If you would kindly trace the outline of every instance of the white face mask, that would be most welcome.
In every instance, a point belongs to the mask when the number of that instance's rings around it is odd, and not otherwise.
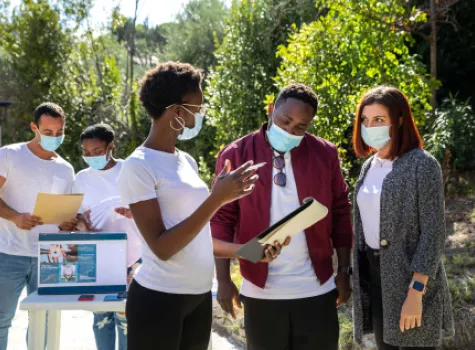
[[[180,106],[194,116],[195,123],[193,128],[189,128],[185,126],[185,120],[177,115],[176,115],[175,119],[181,127],[181,129],[176,129],[170,122],[170,126],[177,131],[182,131],[178,136],[178,140],[189,140],[197,136],[201,129],[203,124],[203,120],[205,116],[206,107],[202,107],[199,112],[194,113],[182,105]]]
[[[365,144],[374,149],[379,150],[385,146],[391,139],[389,131],[390,129],[390,125],[386,126],[368,128],[361,124],[361,135],[363,140]]]
[[[190,128],[183,126],[183,132],[178,136],[178,140],[188,140],[193,138],[197,136],[200,131],[202,127],[204,116],[200,113],[193,113],[195,122],[193,128]]]

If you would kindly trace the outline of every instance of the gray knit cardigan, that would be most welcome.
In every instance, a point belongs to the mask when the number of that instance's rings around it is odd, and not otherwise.
[[[444,195],[442,175],[439,163],[427,152],[416,148],[394,161],[392,170],[384,180],[381,196],[381,213],[380,232],[381,240],[387,240],[389,246],[381,249],[381,271],[384,324],[384,342],[393,346],[406,347],[434,347],[440,345],[442,338],[454,335],[454,327],[451,300],[445,270],[442,261],[446,236],[444,213]],[[354,335],[356,343],[361,343],[363,334],[373,332],[370,308],[366,250],[361,218],[357,203],[356,196],[371,165],[372,157],[364,164],[355,187],[354,213],[355,243],[353,258],[353,303]],[[429,276],[428,289],[423,299],[422,327],[403,332],[399,328],[400,315],[414,271]]]

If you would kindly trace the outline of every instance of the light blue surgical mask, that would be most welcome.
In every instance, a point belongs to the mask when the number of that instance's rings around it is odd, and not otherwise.
[[[87,157],[83,156],[84,161],[92,168],[96,170],[102,170],[105,168],[109,161],[107,158],[107,154],[104,154],[106,155]]]
[[[280,152],[288,152],[299,145],[304,136],[300,136],[292,135],[276,125],[274,122],[271,122],[270,128],[267,132],[267,136],[270,143],[272,147],[276,150]]]
[[[390,125],[386,126],[374,127],[368,128],[361,124],[361,135],[363,140],[365,144],[374,149],[379,150],[385,146],[391,140],[390,133]]]
[[[181,121],[177,119],[181,125],[182,125],[183,129],[182,133],[178,136],[178,140],[189,140],[197,136],[199,133],[202,127],[204,116],[203,114],[199,113],[193,113],[184,107],[182,105],[182,108],[186,109],[188,112],[193,114],[194,116],[195,123],[193,128],[189,128],[185,126],[184,125],[183,121]]]
[[[49,136],[43,135],[39,132],[40,138],[40,144],[43,149],[50,152],[53,152],[58,149],[64,140],[64,135],[63,135],[56,137]]]

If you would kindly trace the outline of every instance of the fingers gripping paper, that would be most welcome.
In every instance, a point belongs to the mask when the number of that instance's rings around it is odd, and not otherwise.
[[[75,218],[78,212],[84,196],[83,194],[56,194],[38,193],[33,215],[41,218],[44,224],[59,224],[70,221]]]
[[[313,198],[304,199],[304,204],[300,207],[273,225],[240,248],[235,254],[254,263],[256,263],[264,257],[264,249],[267,244],[272,244],[276,241],[282,244],[287,237],[291,237],[304,230],[326,217],[328,213],[328,209],[323,205]]]

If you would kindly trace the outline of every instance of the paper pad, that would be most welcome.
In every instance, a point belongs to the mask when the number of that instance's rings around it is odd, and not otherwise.
[[[41,218],[44,224],[59,224],[70,221],[76,217],[82,202],[84,194],[56,194],[38,193],[33,215]]]
[[[287,237],[291,237],[316,223],[326,217],[328,213],[328,209],[323,205],[313,198],[309,198],[305,200],[303,205],[270,227],[236,251],[236,255],[255,263],[259,262],[264,256],[264,249],[267,244],[272,244],[276,241],[282,244]]]

